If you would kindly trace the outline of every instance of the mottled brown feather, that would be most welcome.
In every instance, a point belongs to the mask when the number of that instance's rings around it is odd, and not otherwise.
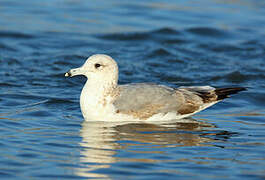
[[[135,111],[137,110],[118,110],[115,112],[120,113],[130,115],[134,117],[135,118],[143,119],[143,120],[147,119],[157,113],[157,111],[163,107],[163,105],[159,104],[147,104],[146,106],[142,107],[142,109]]]
[[[201,97],[204,103],[210,103],[216,101],[217,101],[217,97],[218,97],[214,91],[209,91],[211,92],[197,92],[196,94],[200,97]]]
[[[184,89],[177,89],[176,91],[177,95],[181,94],[183,97],[183,101],[182,105],[177,111],[178,113],[182,115],[187,114],[193,113],[198,110],[203,103],[202,98],[201,98],[192,92],[188,90]]]

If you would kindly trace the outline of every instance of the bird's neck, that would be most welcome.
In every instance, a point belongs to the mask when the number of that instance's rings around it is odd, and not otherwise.
[[[114,97],[115,93],[117,90],[117,84],[114,80],[114,82],[106,83],[94,83],[88,80],[82,90],[80,98],[80,105],[82,113],[86,120],[87,119],[91,118],[93,119],[97,119],[102,116],[102,115],[111,113],[113,110],[111,103],[113,102]]]
[[[81,106],[83,105],[87,106],[90,105],[90,106],[95,104],[96,105],[103,105],[107,103],[106,100],[107,97],[112,94],[113,90],[114,92],[117,86],[117,82],[114,80],[115,81],[101,82],[95,82],[87,80],[83,88],[81,93],[80,100]]]

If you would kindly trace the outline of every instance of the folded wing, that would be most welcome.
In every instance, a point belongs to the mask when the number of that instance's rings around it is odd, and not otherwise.
[[[117,113],[128,114],[140,119],[147,119],[152,116],[159,113],[165,113],[172,112],[178,115],[185,115],[192,114],[201,110],[225,98],[230,94],[233,94],[246,89],[244,88],[224,88],[216,89],[212,87],[207,86],[182,87],[175,89],[166,86],[151,84],[140,83],[136,84],[122,85],[118,87],[119,91],[119,95],[115,101],[114,100],[114,105],[117,109]]]

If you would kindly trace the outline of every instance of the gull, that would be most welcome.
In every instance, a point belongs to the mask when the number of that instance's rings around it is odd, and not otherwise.
[[[69,70],[65,75],[67,77],[71,77],[79,75],[84,75],[87,79],[80,96],[80,105],[83,116],[86,121],[160,121],[180,119],[190,116],[207,108],[226,98],[231,94],[234,94],[240,91],[246,90],[246,88],[242,87],[215,88],[210,86],[195,86],[172,88],[167,86],[148,83],[135,83],[122,85],[118,85],[118,66],[115,60],[108,55],[100,54],[96,54],[89,57],[81,67]]]

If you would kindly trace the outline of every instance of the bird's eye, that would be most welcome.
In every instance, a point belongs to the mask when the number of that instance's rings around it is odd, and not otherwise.
[[[102,65],[97,63],[94,65],[96,69],[97,68],[98,68]]]

